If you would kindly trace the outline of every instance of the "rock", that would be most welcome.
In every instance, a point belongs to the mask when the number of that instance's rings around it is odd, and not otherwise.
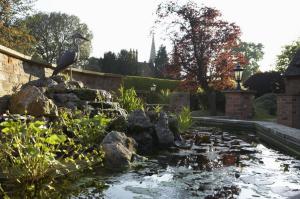
[[[58,83],[61,83],[67,81],[67,78],[66,77],[61,75],[56,75],[58,76],[54,76],[50,77],[50,78]]]
[[[154,133],[153,129],[151,129],[147,131],[141,131],[137,133],[129,134],[137,143],[138,144],[137,149],[138,153],[141,154],[150,154],[154,151],[155,151],[157,144],[157,139],[154,138]]]
[[[175,140],[178,141],[183,141],[183,139],[180,134],[179,125],[178,121],[176,117],[169,117],[169,128],[172,133],[173,133],[174,137]]]
[[[88,104],[95,108],[108,109],[116,109],[120,108],[120,107],[119,103],[106,101],[103,101],[99,102],[89,102]]]
[[[128,125],[126,117],[122,116],[118,116],[118,117],[111,121],[107,128],[109,132],[110,131],[114,130],[115,131],[126,132],[127,130]]]
[[[161,147],[166,147],[170,146],[174,144],[174,136],[172,132],[171,132],[169,128],[168,117],[166,113],[162,112],[161,112],[157,123],[155,126],[155,131],[158,139],[158,143],[159,143]]]
[[[68,81],[68,85],[70,85],[72,87],[78,88],[79,89],[84,88],[84,84],[80,81],[71,80],[73,81]]]
[[[58,83],[58,84],[51,87],[48,87],[47,93],[51,94],[54,93],[67,93],[70,88],[71,90],[71,87],[65,82],[62,82]]]
[[[56,103],[60,103],[63,104],[69,102],[79,102],[80,100],[75,94],[71,93],[56,93],[58,94],[53,94],[53,99],[54,99]]]
[[[121,108],[117,109],[105,109],[97,108],[99,109],[94,109],[91,113],[91,115],[103,114],[107,116],[107,117],[114,118],[120,116],[127,117],[127,114],[125,110]]]
[[[47,98],[36,86],[32,86],[28,85],[20,91],[12,96],[10,100],[10,104],[9,109],[11,113],[21,114],[25,114],[25,112],[30,115],[38,117],[41,116],[57,116],[58,114],[57,107],[53,102],[53,101]]]
[[[104,101],[108,101],[106,102],[112,101],[112,97],[111,93],[105,90],[98,90],[98,91],[100,94],[100,99],[101,97],[100,102],[101,100]]]
[[[147,111],[146,114],[149,118],[151,122],[152,123],[156,123],[159,117],[159,113],[158,113],[154,111]]]
[[[21,89],[25,88],[27,86],[45,87],[52,87],[57,85],[58,83],[52,79],[50,78],[45,78],[47,77],[31,81],[25,84],[21,87]]]
[[[105,153],[105,160],[104,162],[107,167],[112,168],[121,168],[130,166],[130,163],[132,159],[132,155],[135,154],[136,143],[134,139],[128,137],[123,133],[115,131],[113,131],[106,135],[101,144]]]
[[[99,90],[95,89],[92,89],[86,88],[84,89],[76,89],[72,91],[75,95],[76,94],[79,99],[87,101],[100,101],[101,97],[101,94]]]
[[[129,131],[131,131],[131,133],[137,133],[141,131],[146,131],[153,127],[153,125],[150,121],[149,117],[147,116],[143,110],[134,110],[128,117],[128,121]]]

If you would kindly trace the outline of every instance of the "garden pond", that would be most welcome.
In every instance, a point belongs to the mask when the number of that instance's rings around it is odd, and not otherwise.
[[[175,147],[164,150],[154,155],[148,156],[146,161],[142,162],[137,162],[129,169],[121,171],[112,171],[101,168],[96,168],[91,171],[83,172],[67,178],[60,178],[51,186],[55,187],[55,194],[50,198],[100,198],[121,199],[134,198],[138,199],[163,198],[167,199],[200,198],[212,199],[223,198],[239,198],[243,199],[252,198],[270,198],[274,199],[287,198],[300,194],[300,160],[277,151],[260,142],[258,138],[253,134],[246,133],[242,134],[235,134],[224,132],[215,129],[195,128],[189,133],[184,136],[190,148],[180,149]]]

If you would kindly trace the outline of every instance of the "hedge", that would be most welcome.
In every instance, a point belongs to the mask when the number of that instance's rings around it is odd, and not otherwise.
[[[147,77],[131,76],[125,76],[123,80],[123,86],[128,89],[129,88],[133,88],[136,90],[146,91],[150,91],[150,87],[154,84],[156,85],[156,90],[158,91],[162,89],[169,89],[172,91],[178,89],[178,88],[180,81],[178,80],[163,79]]]

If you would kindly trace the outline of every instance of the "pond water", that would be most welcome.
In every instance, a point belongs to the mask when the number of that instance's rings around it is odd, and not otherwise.
[[[122,199],[131,198],[142,199],[159,198],[163,199],[176,198],[180,199],[185,198],[270,198],[274,199],[281,198],[287,198],[295,195],[300,194],[300,161],[290,156],[285,155],[260,143],[254,135],[245,134],[244,138],[224,132],[205,132],[195,129],[187,138],[191,140],[196,140],[191,149],[179,149],[173,148],[150,157],[148,161],[137,165],[131,169],[123,172],[115,173],[92,172],[89,176],[82,177],[77,181],[77,185],[88,181],[104,182],[108,187],[103,191],[95,186],[88,186],[80,193],[70,198],[103,198]]]
[[[243,199],[254,198],[270,198],[274,199],[285,198],[300,194],[300,160],[281,153],[262,144],[255,135],[249,134],[243,134],[243,137],[236,135],[214,130],[195,129],[184,137],[193,145],[188,149],[183,149],[173,148],[163,151],[158,154],[148,157],[148,160],[142,163],[136,163],[132,168],[125,171],[119,172],[104,171],[103,168],[97,168],[93,171],[87,172],[77,175],[76,179],[62,179],[53,184],[56,188],[55,192],[64,198],[80,198],[84,199],[91,198],[125,199],[167,199],[204,198],[208,199],[223,198],[239,198]]]

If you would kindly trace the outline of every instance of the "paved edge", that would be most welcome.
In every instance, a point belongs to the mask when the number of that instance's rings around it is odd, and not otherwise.
[[[219,127],[225,130],[237,132],[255,133],[263,141],[267,144],[272,146],[297,157],[300,158],[300,129],[297,129],[271,122],[254,121],[229,119],[226,119],[214,117],[193,117],[193,121],[198,125]]]

